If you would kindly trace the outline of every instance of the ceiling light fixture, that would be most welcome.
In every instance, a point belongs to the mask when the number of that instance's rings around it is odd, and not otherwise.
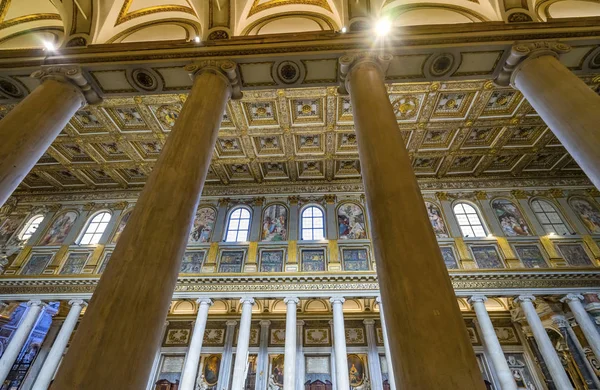
[[[197,35],[194,39],[194,40],[196,43],[200,43],[201,41],[200,37],[198,36]]]
[[[343,28],[342,26],[341,33],[346,33],[347,32],[347,28],[344,26]]]
[[[386,36],[390,31],[392,26],[391,27],[391,22],[386,18],[382,18],[376,23],[375,30],[377,36],[382,37]]]
[[[46,50],[49,51],[55,51],[56,49],[53,43],[49,41],[44,41],[43,44]]]

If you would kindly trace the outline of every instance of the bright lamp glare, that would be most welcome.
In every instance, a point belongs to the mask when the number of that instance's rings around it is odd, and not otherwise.
[[[197,35],[194,39],[194,40],[196,43],[200,43],[200,37],[198,36]]]
[[[385,18],[381,18],[377,23],[375,28],[376,32],[377,35],[381,37],[385,36],[390,32],[391,28],[391,24],[389,20]]]
[[[343,27],[342,27],[341,31],[342,33],[346,33],[347,32],[347,28],[345,26]]]
[[[43,43],[46,50],[50,51],[54,51],[55,49],[55,47],[53,43],[49,41],[44,41]]]

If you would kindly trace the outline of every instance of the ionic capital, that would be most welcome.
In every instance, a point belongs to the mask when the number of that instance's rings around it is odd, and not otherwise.
[[[43,66],[38,70],[32,73],[30,77],[39,79],[41,83],[47,80],[54,80],[71,84],[80,92],[82,100],[82,107],[86,104],[96,104],[101,102],[102,98],[99,96],[85,77],[80,67],[71,65],[67,66],[60,66],[51,65],[47,66]]]
[[[237,325],[238,321],[234,320],[230,320],[226,321],[226,326],[228,327],[232,327]]]
[[[285,297],[283,301],[286,305],[292,303],[295,305],[296,305],[300,302],[298,298],[294,297]]]
[[[46,304],[39,300],[31,300],[27,302],[26,305],[30,307],[35,306],[46,306],[44,305]]]
[[[254,305],[255,302],[253,298],[249,297],[245,297],[240,299],[240,304],[244,305],[245,304]]]
[[[211,299],[207,298],[200,298],[196,300],[196,304],[197,303],[200,305],[206,305],[211,306],[213,305],[213,301]]]
[[[373,326],[375,324],[375,320],[371,319],[364,319],[363,322],[366,326]]]
[[[533,303],[536,299],[533,295],[521,295],[514,299],[515,302],[529,302]]]
[[[262,320],[258,322],[261,327],[269,327],[271,323],[271,321],[269,320]]]
[[[584,300],[584,299],[583,295],[579,294],[574,294],[570,293],[572,294],[568,294],[559,301],[565,303],[568,303],[572,301],[578,301],[580,302]]]
[[[241,99],[243,95],[241,91],[240,79],[238,76],[237,65],[234,61],[228,60],[199,60],[185,66],[185,69],[189,74],[192,79],[205,72],[207,72],[221,76],[224,78],[230,88],[231,98],[235,100]]]
[[[78,299],[73,299],[68,302],[69,306],[81,306],[83,307],[87,305],[87,304],[84,300]]]
[[[340,304],[340,305],[344,303],[345,302],[345,298],[339,296],[337,297],[332,297],[330,298],[330,302],[335,305],[336,304]]]
[[[350,92],[349,81],[352,76],[353,71],[358,68],[359,65],[367,63],[375,65],[380,71],[383,78],[394,56],[387,54],[361,53],[359,54],[351,54],[343,56],[339,58],[340,82],[338,89],[338,93],[346,95]]]
[[[472,305],[474,302],[478,302],[485,303],[488,299],[486,296],[482,295],[473,295],[468,299],[468,303]]]
[[[564,315],[555,315],[551,317],[552,323],[559,328],[565,328],[569,326],[569,324]]]
[[[523,63],[527,60],[544,56],[552,56],[557,58],[562,54],[569,52],[572,48],[568,45],[561,42],[554,42],[543,41],[539,42],[534,42],[520,43],[513,45],[510,54],[502,66],[502,68],[497,77],[494,81],[497,85],[506,87],[510,85],[514,87],[514,81],[515,77]]]

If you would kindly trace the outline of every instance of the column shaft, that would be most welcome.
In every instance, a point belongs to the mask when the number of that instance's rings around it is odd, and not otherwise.
[[[225,389],[229,386],[231,375],[232,366],[233,350],[233,343],[236,325],[238,321],[232,320],[226,322],[226,327],[227,325],[225,344],[223,351],[221,363],[219,370],[219,377],[217,387],[217,389]]]
[[[142,389],[146,385],[153,363],[149,356],[154,356],[160,345],[163,325],[168,312],[183,256],[210,162],[226,103],[232,91],[226,77],[213,67],[196,76],[190,94],[129,219],[91,300],[90,305],[58,372],[54,387],[58,389],[84,388],[88,390],[115,388]]]
[[[242,307],[242,313],[240,321],[237,344],[235,361],[234,365],[233,374],[232,390],[240,390],[244,389],[247,371],[246,371],[248,359],[249,344],[251,323],[252,307],[254,303],[254,299],[241,299]]]
[[[284,383],[283,390],[294,390],[295,386],[296,366],[296,336],[297,338],[296,329],[296,307],[299,301],[297,298],[286,298],[284,301],[287,307],[286,316],[285,350],[284,361]]]
[[[523,95],[548,126],[596,187],[600,189],[600,132],[597,127],[600,122],[600,97],[556,58],[550,55],[543,55],[538,57],[526,59],[520,67],[515,72],[513,84]]]
[[[304,390],[305,370],[305,361],[303,347],[303,340],[304,336],[303,333],[303,329],[305,322],[302,320],[298,320],[296,324],[296,333],[297,337],[296,352],[296,385],[295,390]]]
[[[511,371],[506,360],[505,356],[488,313],[485,306],[485,302],[486,298],[482,296],[473,296],[470,300],[476,314],[487,351],[501,386],[501,390],[517,390],[517,386]]]
[[[349,389],[349,376],[347,358],[347,354],[345,330],[343,311],[343,306],[344,298],[331,298],[333,317],[333,328],[335,359],[336,377],[337,389],[342,390]]]
[[[372,239],[382,300],[386,309],[386,325],[389,333],[398,336],[389,340],[396,379],[399,389],[426,390],[442,388],[449,390],[484,389],[484,385],[447,270],[444,264],[404,142],[398,127],[396,115],[390,102],[381,67],[375,60],[357,60],[346,79],[351,98],[363,180],[370,218]]]
[[[396,390],[395,374],[394,373],[392,359],[388,337],[383,306],[379,297],[377,297],[376,300],[379,304],[380,319],[381,323],[385,352],[386,360],[388,371],[388,381],[390,385],[390,390]]]
[[[371,388],[376,389],[383,389],[383,382],[380,363],[379,355],[376,338],[374,325],[375,321],[371,319],[367,319],[362,322],[365,324],[368,347],[369,370],[370,374],[370,382]]]
[[[0,207],[4,204],[7,199],[46,151],[58,135],[66,126],[74,114],[82,107],[85,102],[83,95],[75,86],[66,81],[60,81],[56,79],[45,80],[0,121],[0,185]]]
[[[534,298],[528,296],[524,297],[519,297],[518,299],[525,315],[534,337],[554,383],[558,390],[572,390],[573,388],[569,379],[549,337],[537,313],[533,303]]]
[[[588,342],[591,349],[598,359],[600,359],[600,334],[584,308],[582,303],[583,297],[582,295],[569,294],[562,300],[566,301],[577,322],[581,328]]]
[[[212,304],[212,300],[204,298],[206,299],[198,299],[199,306],[196,321],[194,325],[193,333],[185,362],[179,389],[182,390],[194,390],[201,352],[202,345],[208,316],[209,309]]]
[[[3,383],[6,379],[16,360],[35,325],[42,310],[43,306],[40,301],[31,301],[28,303],[29,308],[24,318],[13,335],[0,360],[0,383]]]
[[[256,389],[266,389],[269,375],[268,371],[269,363],[268,351],[269,337],[269,328],[272,321],[266,320],[261,320],[260,323],[261,330],[260,337],[260,341],[259,352],[257,360],[257,366]]]

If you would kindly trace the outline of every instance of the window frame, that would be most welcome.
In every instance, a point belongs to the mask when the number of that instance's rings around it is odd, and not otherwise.
[[[76,242],[79,246],[92,245],[98,245],[104,234],[106,233],[108,226],[113,218],[113,213],[109,210],[100,210],[89,217]],[[99,222],[94,222],[94,219],[103,214],[108,214],[109,218],[106,222],[103,222],[103,216]],[[96,228],[93,233],[88,233],[90,226],[93,223],[99,224]],[[91,235],[91,240],[85,243],[84,244],[83,240],[87,235]],[[94,237],[98,235],[99,234],[98,241],[93,243]],[[99,233],[98,233],[101,225],[104,225],[104,229]]]
[[[30,240],[32,236],[36,234],[39,230],[40,226],[43,222],[45,219],[45,215],[43,214],[35,214],[27,220],[17,235],[17,237],[20,241],[24,243]],[[23,238],[29,229],[33,224],[35,220],[39,219],[40,218],[42,219],[41,220],[38,224],[35,230],[25,239]]]
[[[473,238],[485,238],[491,233],[482,214],[478,206],[472,203],[465,200],[458,200],[452,204],[452,210],[454,218],[459,228],[462,237],[470,239]],[[480,236],[476,235],[473,227],[478,225],[473,223],[469,220],[468,215],[473,215],[473,213],[468,213],[463,209],[464,215],[467,219],[469,225],[461,225],[455,208],[460,205],[462,206],[463,204],[468,206],[474,209],[476,215],[480,225],[485,235]],[[473,233],[473,236],[464,234],[466,233],[463,230],[463,226],[470,228]]]
[[[306,205],[300,210],[299,215],[299,239],[302,241],[322,241],[327,239],[327,235],[326,228],[327,228],[326,221],[326,214],[324,208],[317,204],[312,203]],[[307,228],[304,227],[304,213],[308,210],[313,208],[317,208],[321,213],[322,225],[322,238],[316,238],[314,233],[317,228],[313,227]],[[303,234],[304,230],[308,230],[312,232],[310,239],[305,239]],[[314,222],[315,219],[319,219],[312,216],[310,216],[311,222]]]
[[[250,236],[252,225],[253,214],[251,208],[245,205],[237,205],[232,208],[227,214],[225,230],[223,236],[223,242],[231,244],[248,242],[250,240]],[[244,210],[249,213],[248,220],[248,226],[245,240],[239,240],[239,235],[242,230],[239,229],[239,222],[238,224],[238,228],[235,229],[236,235],[236,239],[232,241],[227,240],[229,234],[232,218],[233,213],[238,210]],[[241,218],[242,215],[240,213],[240,218],[236,219],[240,222],[247,218]]]
[[[564,235],[558,233],[554,227],[556,224],[551,222],[550,218],[548,218],[548,213],[544,210],[540,204],[541,211],[535,211],[534,206],[534,202],[545,203],[551,206],[554,211],[552,212],[557,215],[568,234],[570,235],[573,233],[573,229],[564,216],[555,204],[549,200],[542,198],[538,197],[534,197],[529,201],[529,205],[532,211],[535,216],[537,221],[541,226],[545,233],[549,235],[553,233],[556,235]],[[543,223],[537,215],[541,213],[548,219],[549,223]],[[552,232],[548,231],[545,226],[552,226]]]

